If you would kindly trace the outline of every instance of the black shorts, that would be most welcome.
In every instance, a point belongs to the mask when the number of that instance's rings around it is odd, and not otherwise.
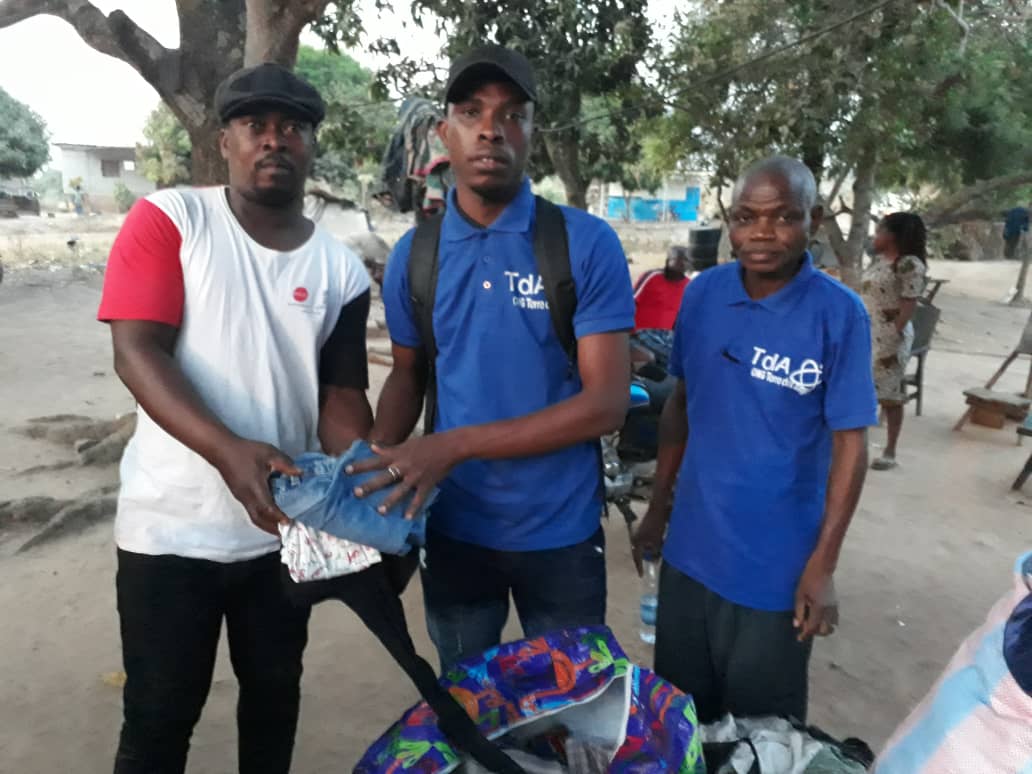
[[[806,722],[808,695],[808,664],[813,640],[800,644],[793,622],[793,611],[771,612],[743,607],[725,599],[666,563],[662,566],[658,603],[655,655],[655,670],[659,675],[693,696],[700,723],[714,722],[729,712],[737,717],[778,716]]]

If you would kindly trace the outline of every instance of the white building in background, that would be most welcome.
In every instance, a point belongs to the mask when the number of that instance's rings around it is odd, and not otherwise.
[[[61,169],[63,190],[67,194],[71,193],[71,180],[80,179],[91,210],[117,212],[114,196],[117,184],[121,183],[138,198],[154,191],[156,186],[137,172],[135,147],[119,147],[58,143],[56,147],[60,149],[60,157],[56,164]]]

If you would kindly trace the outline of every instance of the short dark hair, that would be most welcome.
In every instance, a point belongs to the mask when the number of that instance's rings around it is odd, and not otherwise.
[[[785,156],[776,155],[765,158],[753,163],[742,172],[736,182],[733,189],[732,202],[736,203],[745,186],[752,178],[776,176],[783,178],[789,185],[792,194],[799,198],[799,203],[807,213],[819,203],[816,181],[812,172],[801,160]]]
[[[927,237],[926,228],[921,217],[915,213],[907,212],[895,212],[887,215],[880,221],[879,226],[885,229],[893,238],[901,255],[913,255],[919,258],[923,263],[927,264]]]

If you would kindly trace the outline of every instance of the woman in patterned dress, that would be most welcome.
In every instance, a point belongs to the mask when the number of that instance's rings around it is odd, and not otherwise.
[[[910,322],[926,283],[926,232],[922,219],[914,213],[897,212],[888,215],[879,223],[873,243],[876,260],[864,273],[862,292],[871,318],[873,365],[876,392],[887,422],[888,438],[884,453],[871,464],[874,470],[888,470],[896,467],[896,449],[903,421],[905,396],[903,380],[913,338],[913,329]]]

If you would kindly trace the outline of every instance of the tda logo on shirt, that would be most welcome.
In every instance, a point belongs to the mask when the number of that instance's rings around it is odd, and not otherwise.
[[[793,363],[790,357],[771,352],[761,347],[754,346],[754,356],[752,360],[751,376],[756,379],[795,391],[800,395],[807,395],[822,384],[823,366],[815,360],[810,358],[804,359],[798,368],[793,368]]]
[[[505,271],[505,275],[508,279],[513,305],[524,309],[541,310],[548,310],[549,306],[547,300],[543,298],[534,298],[543,294],[543,281],[540,275],[532,274],[523,275],[513,271]]]

